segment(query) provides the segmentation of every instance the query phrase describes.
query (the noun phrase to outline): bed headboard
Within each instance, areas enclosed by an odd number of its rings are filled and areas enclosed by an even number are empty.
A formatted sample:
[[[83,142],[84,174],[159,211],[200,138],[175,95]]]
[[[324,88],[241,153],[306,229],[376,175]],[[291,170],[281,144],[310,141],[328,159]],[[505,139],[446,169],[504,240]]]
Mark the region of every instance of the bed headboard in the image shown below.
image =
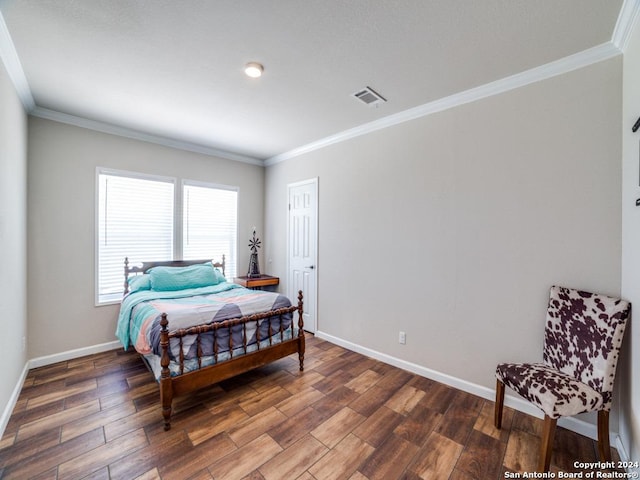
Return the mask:
[[[212,262],[214,267],[221,269],[223,276],[225,275],[225,255],[223,254],[221,262],[215,262],[211,259],[199,260],[181,260],[159,261],[153,261],[143,262],[139,264],[131,267],[127,256],[124,261],[125,287],[124,294],[128,294],[128,279],[131,274],[144,274],[150,269],[158,266],[181,267],[204,263],[208,262]]]

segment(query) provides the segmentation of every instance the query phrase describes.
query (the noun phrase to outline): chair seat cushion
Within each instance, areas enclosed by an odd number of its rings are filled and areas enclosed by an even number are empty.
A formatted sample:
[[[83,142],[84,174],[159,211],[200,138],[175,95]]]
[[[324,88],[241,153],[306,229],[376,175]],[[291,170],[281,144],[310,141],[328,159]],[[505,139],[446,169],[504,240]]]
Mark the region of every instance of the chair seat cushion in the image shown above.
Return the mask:
[[[505,363],[497,365],[496,378],[545,412],[550,418],[558,418],[564,416],[571,416],[581,413],[598,410],[603,406],[603,396],[594,389],[570,376],[541,363]]]

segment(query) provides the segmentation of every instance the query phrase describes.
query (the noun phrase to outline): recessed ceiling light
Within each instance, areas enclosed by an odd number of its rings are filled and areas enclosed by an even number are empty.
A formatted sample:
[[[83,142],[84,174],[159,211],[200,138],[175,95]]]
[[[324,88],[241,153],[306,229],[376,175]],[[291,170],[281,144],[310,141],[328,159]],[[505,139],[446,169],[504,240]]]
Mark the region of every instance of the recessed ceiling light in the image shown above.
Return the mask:
[[[264,66],[259,63],[255,62],[250,62],[245,66],[245,70],[244,70],[246,75],[253,78],[257,78],[261,76],[264,70]]]

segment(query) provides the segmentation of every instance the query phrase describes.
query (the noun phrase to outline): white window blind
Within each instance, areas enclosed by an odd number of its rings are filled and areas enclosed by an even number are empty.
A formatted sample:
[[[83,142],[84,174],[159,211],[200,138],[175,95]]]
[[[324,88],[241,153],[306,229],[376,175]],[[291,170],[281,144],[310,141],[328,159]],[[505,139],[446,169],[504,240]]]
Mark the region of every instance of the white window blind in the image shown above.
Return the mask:
[[[237,273],[237,242],[238,196],[237,188],[183,180],[181,191],[175,191],[176,179],[127,172],[98,169],[97,236],[97,269],[96,304],[102,304],[120,301],[124,290],[123,258],[128,257],[131,265],[143,262],[177,259],[212,259],[220,262],[224,254],[226,260],[225,276],[231,280]]]
[[[131,263],[138,263],[145,260],[170,260],[173,256],[174,232],[174,180],[162,180],[149,177],[133,176],[98,172],[98,242],[97,254],[98,258],[97,303],[103,303],[120,300],[124,290],[124,276],[123,272],[124,258],[128,257]]]
[[[236,276],[237,268],[237,205],[238,191],[232,188],[193,183],[184,181],[183,186],[183,251],[184,259],[213,259],[219,262],[225,254],[226,264],[225,273],[227,278],[231,279]]]

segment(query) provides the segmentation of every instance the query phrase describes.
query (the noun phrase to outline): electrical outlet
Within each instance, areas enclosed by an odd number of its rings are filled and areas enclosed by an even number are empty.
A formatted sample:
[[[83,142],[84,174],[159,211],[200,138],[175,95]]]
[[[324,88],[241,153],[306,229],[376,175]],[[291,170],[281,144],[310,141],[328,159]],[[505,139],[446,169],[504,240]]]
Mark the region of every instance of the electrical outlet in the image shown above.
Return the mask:
[[[400,331],[399,334],[398,340],[400,344],[406,344],[406,334],[404,331]]]

